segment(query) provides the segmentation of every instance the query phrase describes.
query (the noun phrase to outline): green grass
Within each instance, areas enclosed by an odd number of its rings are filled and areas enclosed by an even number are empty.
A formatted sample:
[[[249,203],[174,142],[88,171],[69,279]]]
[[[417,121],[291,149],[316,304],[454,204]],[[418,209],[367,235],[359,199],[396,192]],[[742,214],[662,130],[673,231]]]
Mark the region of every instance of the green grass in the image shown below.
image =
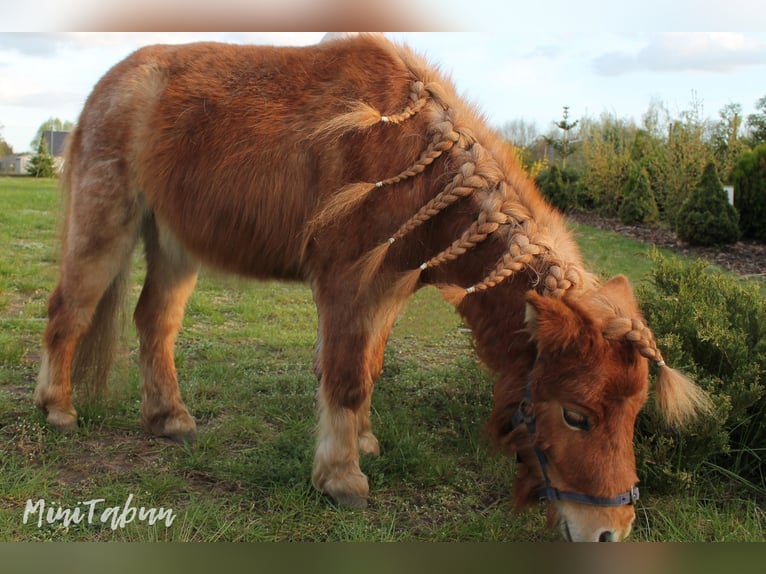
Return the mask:
[[[46,298],[55,284],[59,202],[54,182],[19,178],[0,180],[0,370],[0,541],[41,540],[72,541],[513,541],[556,540],[558,534],[544,530],[545,516],[538,510],[518,516],[511,512],[512,461],[492,454],[481,432],[491,405],[492,381],[477,363],[459,318],[433,289],[417,293],[393,331],[373,400],[373,422],[384,454],[379,458],[362,457],[362,467],[370,479],[372,494],[368,510],[356,511],[337,508],[310,487],[316,381],[310,369],[317,317],[308,288],[302,284],[245,281],[204,273],[192,298],[177,347],[177,363],[184,399],[198,421],[199,437],[194,447],[182,447],[144,435],[138,424],[139,398],[135,335],[129,334],[127,355],[118,367],[118,381],[106,405],[80,408],[81,428],[74,436],[62,436],[48,428],[30,400],[38,366]],[[724,495],[711,499],[708,487],[682,498],[658,497],[643,491],[633,540],[764,540],[764,512],[757,504],[727,485]],[[113,531],[108,524],[52,525],[22,522],[26,500],[45,499],[69,508],[92,498],[104,498],[107,505],[122,505],[131,493],[136,506],[171,508],[177,516],[170,527],[135,522]],[[602,274],[625,273],[640,282],[650,266],[645,246],[580,226],[576,232],[589,262]],[[143,270],[137,256],[133,297],[137,297]]]

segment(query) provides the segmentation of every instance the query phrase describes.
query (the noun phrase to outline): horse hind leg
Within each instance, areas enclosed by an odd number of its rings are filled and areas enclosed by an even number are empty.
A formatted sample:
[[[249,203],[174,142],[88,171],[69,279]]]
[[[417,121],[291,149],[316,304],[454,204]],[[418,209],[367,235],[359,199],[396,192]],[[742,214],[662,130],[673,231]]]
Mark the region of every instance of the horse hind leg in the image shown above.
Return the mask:
[[[147,266],[146,279],[134,315],[140,341],[140,369],[142,378],[141,395],[141,423],[147,432],[180,442],[193,441],[196,433],[196,423],[181,399],[174,360],[174,346],[181,327],[186,304],[195,286],[200,265],[182,250],[170,233],[160,231],[153,220],[145,226],[144,232]]]
[[[95,218],[89,211],[89,203],[79,201],[83,195],[73,198],[60,270],[60,279],[48,301],[48,321],[44,334],[44,348],[39,376],[34,395],[34,403],[47,413],[47,422],[62,432],[73,431],[77,425],[77,414],[72,403],[72,381],[92,398],[99,398],[106,386],[120,331],[121,311],[126,301],[131,255],[137,239],[138,217],[126,217],[126,213],[113,214],[122,224],[108,225],[109,214],[101,213]],[[107,236],[104,232],[105,227],[110,230]]]

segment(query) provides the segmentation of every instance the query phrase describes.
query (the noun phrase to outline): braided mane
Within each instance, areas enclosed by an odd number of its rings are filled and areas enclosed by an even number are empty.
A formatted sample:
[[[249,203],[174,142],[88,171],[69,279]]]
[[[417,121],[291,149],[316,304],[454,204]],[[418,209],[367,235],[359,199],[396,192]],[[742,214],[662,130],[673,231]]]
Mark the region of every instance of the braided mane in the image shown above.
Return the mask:
[[[444,297],[458,305],[464,296],[492,288],[519,271],[531,267],[534,261],[544,261],[543,270],[535,269],[544,294],[559,297],[572,288],[592,285],[595,281],[582,267],[581,263],[557,252],[555,241],[538,224],[535,214],[495,154],[479,140],[489,138],[479,138],[474,132],[475,121],[423,61],[402,47],[397,52],[412,75],[408,106],[396,115],[385,115],[363,102],[350,103],[350,111],[326,122],[315,134],[319,137],[337,137],[351,130],[373,129],[383,124],[400,124],[419,114],[427,114],[429,143],[413,163],[394,176],[374,182],[355,182],[341,188],[314,218],[309,226],[308,238],[319,228],[349,213],[375,191],[420,175],[438,158],[446,153],[457,167],[445,187],[392,233],[390,237],[362,257],[356,265],[361,290],[374,278],[391,245],[406,238],[411,232],[459,200],[472,196],[480,208],[476,219],[451,245],[402,277],[398,285],[404,289],[414,286],[423,271],[457,259],[497,232],[507,237],[507,249],[490,273],[475,284],[465,287],[440,285]]]
[[[360,101],[349,105],[350,111],[328,121],[316,131],[317,137],[338,137],[347,132],[400,124],[420,114],[426,114],[429,143],[414,162],[396,175],[373,182],[358,182],[347,185],[336,193],[310,223],[304,245],[317,229],[350,213],[375,191],[420,175],[440,157],[448,153],[453,167],[451,180],[385,240],[360,258],[354,266],[360,290],[365,289],[376,276],[391,246],[458,201],[471,198],[479,208],[477,218],[448,247],[423,262],[419,267],[403,273],[392,289],[408,294],[414,290],[423,272],[460,258],[494,234],[500,234],[508,247],[490,272],[474,284],[466,286],[438,285],[445,299],[457,306],[468,296],[490,290],[520,271],[530,269],[537,278],[535,285],[544,295],[555,298],[591,292],[599,286],[598,278],[584,269],[578,253],[560,233],[566,226],[560,216],[543,202],[519,166],[507,163],[514,160],[498,146],[506,145],[497,135],[486,129],[422,60],[402,46],[395,50],[411,74],[409,103],[399,114],[387,115]],[[681,425],[696,412],[709,411],[710,404],[708,397],[680,373],[666,366],[652,333],[640,318],[621,316],[606,326],[604,337],[628,341],[644,356],[659,367],[656,388],[657,401],[669,422]]]

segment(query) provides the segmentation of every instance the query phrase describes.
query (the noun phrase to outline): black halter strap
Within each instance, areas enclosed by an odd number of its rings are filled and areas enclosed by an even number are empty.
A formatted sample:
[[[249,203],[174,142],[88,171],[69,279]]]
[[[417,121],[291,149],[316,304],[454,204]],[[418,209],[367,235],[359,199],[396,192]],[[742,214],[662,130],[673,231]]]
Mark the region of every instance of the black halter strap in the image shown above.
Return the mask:
[[[634,505],[639,498],[639,488],[635,485],[627,491],[610,498],[600,497],[577,493],[562,491],[552,485],[547,469],[548,463],[547,457],[540,447],[536,445],[533,448],[541,468],[545,485],[537,489],[536,493],[540,500],[560,501],[568,501],[595,506],[608,507],[627,505]],[[516,428],[522,424],[525,424],[530,435],[534,436],[536,429],[536,421],[532,413],[530,397],[531,392],[528,384],[525,395],[512,419],[512,428]]]

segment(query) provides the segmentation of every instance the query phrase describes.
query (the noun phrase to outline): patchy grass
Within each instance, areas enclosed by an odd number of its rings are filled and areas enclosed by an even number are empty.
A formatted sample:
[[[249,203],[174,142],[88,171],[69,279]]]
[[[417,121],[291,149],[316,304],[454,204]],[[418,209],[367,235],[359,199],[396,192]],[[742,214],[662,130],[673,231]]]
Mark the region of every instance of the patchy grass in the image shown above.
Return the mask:
[[[396,326],[386,352],[384,373],[373,397],[373,422],[384,454],[378,459],[363,457],[362,468],[369,475],[372,493],[368,510],[340,510],[310,487],[316,382],[310,367],[317,318],[308,288],[302,284],[244,281],[204,273],[192,298],[176,350],[183,397],[199,423],[198,443],[186,448],[144,435],[138,424],[138,382],[135,335],[129,333],[127,353],[119,366],[108,404],[80,409],[81,427],[75,435],[62,436],[48,428],[30,400],[37,372],[46,300],[55,283],[59,203],[53,182],[28,179],[0,179],[0,240],[6,248],[0,253],[0,541],[512,541],[557,540],[557,534],[545,530],[542,511],[515,516],[511,511],[512,460],[491,454],[481,431],[491,405],[492,381],[476,362],[459,318],[433,289],[417,293]],[[682,498],[658,498],[642,491],[634,540],[763,540],[764,512],[754,502],[731,495],[710,500],[703,492]],[[91,523],[37,525],[39,515],[31,513],[23,520],[27,499],[69,508],[100,498],[103,508],[123,505],[131,494],[133,506],[172,509],[176,516],[171,525],[135,521],[114,529],[98,517]],[[631,242],[616,247],[613,238],[599,239],[599,231],[577,228],[587,257],[604,275],[623,271],[639,282],[649,265],[646,248]],[[143,270],[136,258],[134,294],[137,298]],[[630,256],[616,263],[611,256],[629,249]]]

